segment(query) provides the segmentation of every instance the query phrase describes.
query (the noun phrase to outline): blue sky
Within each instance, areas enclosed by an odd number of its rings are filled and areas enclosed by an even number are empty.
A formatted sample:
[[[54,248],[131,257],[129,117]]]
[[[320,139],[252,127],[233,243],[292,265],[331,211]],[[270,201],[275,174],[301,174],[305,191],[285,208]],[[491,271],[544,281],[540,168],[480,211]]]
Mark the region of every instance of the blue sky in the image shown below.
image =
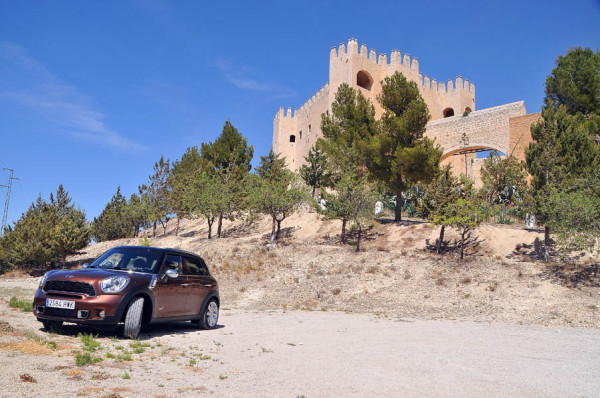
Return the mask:
[[[120,185],[127,197],[144,183],[161,154],[172,160],[179,158],[187,147],[215,140],[228,118],[255,148],[254,165],[271,146],[273,117],[280,106],[296,108],[328,81],[329,50],[352,37],[379,52],[390,53],[393,48],[418,58],[421,72],[442,82],[460,75],[476,84],[478,109],[524,99],[529,113],[539,111],[544,94],[544,82],[558,56],[572,46],[600,47],[600,0],[562,1],[342,1],[210,2],[194,1],[0,1],[0,168],[13,168],[20,181],[14,183],[8,221],[15,222],[40,193],[46,198],[62,183],[92,221]],[[0,184],[7,184],[8,173],[0,169]],[[3,209],[6,190],[1,189],[0,205]]]

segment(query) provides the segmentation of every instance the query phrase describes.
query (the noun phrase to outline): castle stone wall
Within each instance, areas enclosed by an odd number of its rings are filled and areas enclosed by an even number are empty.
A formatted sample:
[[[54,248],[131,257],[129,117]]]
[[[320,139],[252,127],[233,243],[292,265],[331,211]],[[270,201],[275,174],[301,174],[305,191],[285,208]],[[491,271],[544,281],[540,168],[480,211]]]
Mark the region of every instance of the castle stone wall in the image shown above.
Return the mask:
[[[541,113],[535,113],[512,118],[509,120],[510,142],[510,148],[516,158],[523,161],[525,160],[525,150],[532,141],[531,126],[536,123],[541,119]]]
[[[477,161],[474,151],[492,149],[508,154],[513,152],[520,159],[524,159],[524,148],[531,142],[530,124],[539,119],[539,114],[527,115],[523,101],[481,110],[475,108],[475,85],[459,76],[455,80],[441,81],[421,75],[418,60],[396,50],[391,52],[389,59],[385,53],[378,54],[363,44],[359,47],[355,38],[330,49],[329,82],[296,110],[280,108],[274,118],[273,133],[273,150],[285,158],[289,169],[296,171],[305,163],[305,157],[318,138],[322,136],[320,128],[322,114],[330,111],[339,85],[346,83],[362,93],[375,107],[376,117],[380,117],[383,111],[377,100],[382,90],[381,81],[397,71],[402,73],[407,79],[416,83],[431,115],[425,134],[443,147],[442,163],[450,163],[456,174],[478,175],[481,162]],[[454,116],[444,118],[446,109],[453,109]],[[468,116],[462,116],[465,110],[471,111]]]
[[[432,139],[442,146],[444,152],[442,159],[465,150],[492,149],[508,154],[510,150],[509,143],[509,118],[525,115],[526,109],[523,101],[503,105],[472,112],[467,116],[460,115],[439,120],[435,120],[428,123],[425,135]]]

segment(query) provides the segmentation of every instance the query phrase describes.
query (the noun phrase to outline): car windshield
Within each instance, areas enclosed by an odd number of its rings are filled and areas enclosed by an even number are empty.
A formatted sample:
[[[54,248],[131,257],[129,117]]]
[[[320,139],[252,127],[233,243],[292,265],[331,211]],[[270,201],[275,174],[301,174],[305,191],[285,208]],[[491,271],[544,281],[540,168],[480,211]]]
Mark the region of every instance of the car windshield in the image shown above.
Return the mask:
[[[163,255],[162,251],[149,248],[129,247],[117,247],[106,252],[91,264],[90,267],[109,269],[131,270],[136,272],[155,273],[159,267]]]

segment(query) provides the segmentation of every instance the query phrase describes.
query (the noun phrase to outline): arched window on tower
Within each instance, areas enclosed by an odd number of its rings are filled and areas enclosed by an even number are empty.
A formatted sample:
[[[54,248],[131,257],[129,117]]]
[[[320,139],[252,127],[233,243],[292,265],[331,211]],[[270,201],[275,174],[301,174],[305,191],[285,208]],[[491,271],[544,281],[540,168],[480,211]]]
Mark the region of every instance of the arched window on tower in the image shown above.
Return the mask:
[[[371,76],[367,71],[362,70],[357,73],[357,85],[369,91],[371,90],[373,82],[373,78]]]
[[[445,118],[449,117],[454,116],[454,110],[451,108],[447,108],[443,110],[443,117]]]
[[[296,137],[295,135],[290,135],[289,140],[290,143],[295,143]]]

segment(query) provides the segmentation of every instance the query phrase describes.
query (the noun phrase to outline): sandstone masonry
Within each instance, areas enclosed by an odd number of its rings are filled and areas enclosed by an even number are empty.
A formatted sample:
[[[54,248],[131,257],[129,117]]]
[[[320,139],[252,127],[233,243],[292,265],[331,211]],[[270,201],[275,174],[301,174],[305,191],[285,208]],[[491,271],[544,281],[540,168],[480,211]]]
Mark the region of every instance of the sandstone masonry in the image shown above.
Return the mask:
[[[539,114],[527,115],[523,101],[475,111],[475,85],[461,77],[446,82],[438,82],[420,73],[418,60],[396,50],[392,51],[389,61],[386,54],[378,54],[373,50],[367,51],[367,45],[361,44],[360,51],[356,39],[349,39],[347,46],[343,43],[337,48],[332,48],[330,52],[329,81],[301,107],[293,112],[291,108],[287,108],[287,113],[282,106],[275,116],[273,128],[273,150],[285,158],[290,169],[297,170],[305,163],[304,158],[317,139],[322,136],[320,129],[321,115],[330,112],[338,88],[342,83],[346,83],[360,92],[374,104],[377,118],[384,112],[376,99],[381,92],[381,81],[397,71],[402,73],[409,80],[416,82],[432,117],[427,127],[426,135],[441,145],[444,152],[441,162],[451,164],[456,173],[479,174],[473,168],[477,151],[492,149],[524,159],[524,149],[531,140],[530,125],[539,118]],[[468,116],[462,116],[465,111],[470,112]]]

